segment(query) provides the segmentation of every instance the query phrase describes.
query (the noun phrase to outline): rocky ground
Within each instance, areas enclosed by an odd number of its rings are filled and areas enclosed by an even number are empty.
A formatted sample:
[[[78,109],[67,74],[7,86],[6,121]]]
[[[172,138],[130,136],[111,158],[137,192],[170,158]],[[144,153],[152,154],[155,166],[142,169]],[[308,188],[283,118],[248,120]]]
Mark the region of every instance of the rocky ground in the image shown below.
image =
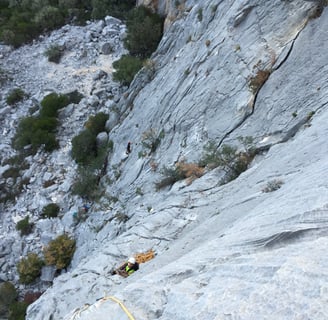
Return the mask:
[[[58,203],[61,208],[61,216],[69,211],[74,212],[82,201],[67,195],[75,175],[76,165],[70,156],[71,139],[81,131],[85,122],[90,115],[106,110],[106,112],[118,102],[122,90],[119,85],[112,80],[112,62],[118,59],[124,51],[122,40],[125,32],[125,27],[121,21],[108,16],[104,21],[92,22],[83,27],[73,26],[66,26],[47,35],[42,36],[31,45],[27,45],[15,50],[6,46],[0,46],[0,65],[1,73],[5,80],[1,87],[1,103],[0,116],[1,136],[0,140],[1,164],[0,171],[1,175],[10,168],[9,164],[4,165],[4,161],[16,154],[11,145],[11,141],[16,131],[17,124],[21,118],[38,112],[40,101],[49,93],[67,93],[76,90],[81,93],[84,97],[78,105],[70,105],[61,112],[59,117],[61,121],[57,136],[60,144],[60,150],[50,154],[42,152],[28,158],[29,168],[22,174],[31,181],[25,188],[14,204],[1,205],[0,225],[1,249],[0,277],[2,281],[12,281],[17,284],[16,265],[20,258],[24,256],[29,252],[40,252],[42,248],[50,239],[64,231],[72,231],[69,225],[65,225],[58,219],[39,220],[41,211],[44,205],[53,202]],[[28,215],[36,225],[34,233],[28,236],[21,237],[16,229],[16,223]],[[6,105],[6,97],[13,88],[21,88],[28,96],[24,101],[12,106]],[[59,45],[63,52],[60,63],[49,62],[44,52],[53,45]],[[15,183],[14,179],[1,177],[1,184],[3,188]],[[45,181],[56,181],[50,187],[44,188]]]

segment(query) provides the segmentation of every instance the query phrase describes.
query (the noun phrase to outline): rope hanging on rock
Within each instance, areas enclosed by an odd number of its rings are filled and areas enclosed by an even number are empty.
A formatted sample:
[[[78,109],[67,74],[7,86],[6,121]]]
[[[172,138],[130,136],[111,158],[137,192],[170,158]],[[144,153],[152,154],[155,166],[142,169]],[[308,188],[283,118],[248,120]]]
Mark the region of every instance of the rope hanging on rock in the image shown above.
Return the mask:
[[[130,320],[135,320],[135,319],[129,311],[125,306],[120,300],[113,296],[108,296],[103,298],[99,301],[103,302],[110,299],[111,300],[117,303],[122,309],[126,314]]]

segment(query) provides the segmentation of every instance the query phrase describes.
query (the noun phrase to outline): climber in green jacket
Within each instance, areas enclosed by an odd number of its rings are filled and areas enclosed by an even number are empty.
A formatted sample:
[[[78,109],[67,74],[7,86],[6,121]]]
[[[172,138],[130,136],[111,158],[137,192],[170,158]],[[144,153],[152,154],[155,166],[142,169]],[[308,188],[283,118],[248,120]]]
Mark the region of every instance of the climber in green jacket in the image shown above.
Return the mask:
[[[113,276],[115,274],[121,275],[123,277],[127,277],[139,269],[139,265],[134,257],[130,257],[127,262],[123,264],[118,268],[112,271]]]

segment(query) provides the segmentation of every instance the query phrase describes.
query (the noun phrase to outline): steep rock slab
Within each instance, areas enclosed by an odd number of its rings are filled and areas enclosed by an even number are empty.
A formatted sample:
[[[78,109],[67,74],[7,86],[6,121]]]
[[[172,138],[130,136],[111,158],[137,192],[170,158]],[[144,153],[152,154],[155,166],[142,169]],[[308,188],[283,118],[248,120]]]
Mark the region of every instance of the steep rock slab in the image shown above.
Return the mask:
[[[312,273],[302,271],[313,268],[311,258],[323,266],[321,253],[327,242],[325,237],[327,185],[324,174],[327,152],[325,144],[327,113],[324,107],[314,116],[311,128],[300,127],[289,141],[273,146],[267,154],[257,159],[252,168],[227,185],[218,187],[219,172],[212,171],[189,186],[179,182],[171,189],[155,194],[153,183],[158,177],[149,169],[147,160],[138,158],[138,144],[129,157],[124,156],[127,141],[140,142],[142,133],[150,127],[165,129],[165,135],[154,158],[161,165],[171,164],[182,156],[196,160],[201,152],[201,143],[213,138],[221,142],[238,128],[253,114],[247,108],[259,99],[265,84],[269,88],[270,80],[252,93],[248,85],[249,77],[256,75],[252,70],[264,56],[264,68],[271,60],[271,54],[267,49],[268,38],[272,37],[273,47],[282,54],[277,61],[292,57],[283,48],[290,49],[290,43],[301,30],[308,30],[305,24],[313,4],[299,1],[264,4],[253,2],[220,3],[213,18],[204,12],[212,12],[209,2],[204,3],[203,14],[204,24],[199,21],[199,6],[193,8],[182,20],[178,20],[163,40],[158,54],[164,54],[162,66],[151,83],[139,92],[123,122],[112,131],[115,149],[109,164],[119,166],[122,176],[107,192],[119,195],[130,219],[120,231],[118,237],[113,240],[111,224],[106,224],[99,235],[90,235],[91,219],[79,232],[84,241],[75,260],[75,269],[66,275],[55,280],[54,285],[28,312],[28,319],[43,320],[46,315],[60,318],[85,303],[94,303],[103,290],[125,301],[133,289],[137,292],[134,302],[128,305],[138,319],[181,319],[231,317],[250,319],[255,316],[269,317],[276,311],[281,319],[312,313],[312,305],[319,305],[318,320],[327,312],[322,301],[326,288],[324,280],[311,284],[309,292],[303,290],[312,279]],[[158,256],[125,281],[108,278],[108,270],[120,259],[147,246],[156,248]],[[271,179],[281,179],[284,183],[278,191],[266,193],[262,191]],[[214,74],[207,83],[205,76],[198,79],[194,69],[205,73],[207,69]],[[318,267],[314,278],[318,279],[326,274],[324,267]],[[210,53],[210,63],[206,61],[207,49],[214,40],[216,46]],[[144,197],[138,197],[135,192],[137,185],[146,190]],[[241,43],[242,35],[250,30],[248,42]],[[232,39],[231,30],[238,34],[241,44]],[[286,283],[295,265],[295,278]],[[269,13],[275,13],[276,23],[267,18]],[[240,55],[245,46],[248,50],[236,59],[234,47]],[[284,124],[282,130],[288,131],[294,124]],[[280,123],[273,118],[273,126],[280,128]],[[197,41],[187,41],[191,32]],[[103,218],[108,219],[111,213],[108,209]],[[320,27],[322,19],[312,24]],[[274,86],[267,95],[274,96]],[[276,297],[269,300],[262,293]],[[275,43],[276,35],[284,35]],[[259,134],[263,123],[258,122]],[[85,287],[81,291],[81,278]],[[218,305],[218,293],[222,300]],[[276,109],[277,115],[284,110]],[[254,24],[257,16],[260,23]],[[211,39],[209,46],[204,42]],[[219,93],[213,94],[218,86]]]

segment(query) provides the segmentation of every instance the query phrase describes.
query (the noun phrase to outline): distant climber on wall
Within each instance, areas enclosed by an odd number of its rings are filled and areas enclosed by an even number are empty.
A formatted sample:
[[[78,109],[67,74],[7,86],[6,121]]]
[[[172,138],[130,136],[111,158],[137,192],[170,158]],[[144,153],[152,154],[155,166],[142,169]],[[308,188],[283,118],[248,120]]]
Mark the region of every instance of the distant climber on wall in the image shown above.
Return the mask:
[[[127,155],[131,153],[131,142],[129,141],[127,145],[126,152]]]
[[[126,262],[116,269],[112,271],[112,275],[118,274],[119,275],[123,277],[127,277],[139,269],[139,265],[135,258],[134,257],[130,257],[127,262]]]

